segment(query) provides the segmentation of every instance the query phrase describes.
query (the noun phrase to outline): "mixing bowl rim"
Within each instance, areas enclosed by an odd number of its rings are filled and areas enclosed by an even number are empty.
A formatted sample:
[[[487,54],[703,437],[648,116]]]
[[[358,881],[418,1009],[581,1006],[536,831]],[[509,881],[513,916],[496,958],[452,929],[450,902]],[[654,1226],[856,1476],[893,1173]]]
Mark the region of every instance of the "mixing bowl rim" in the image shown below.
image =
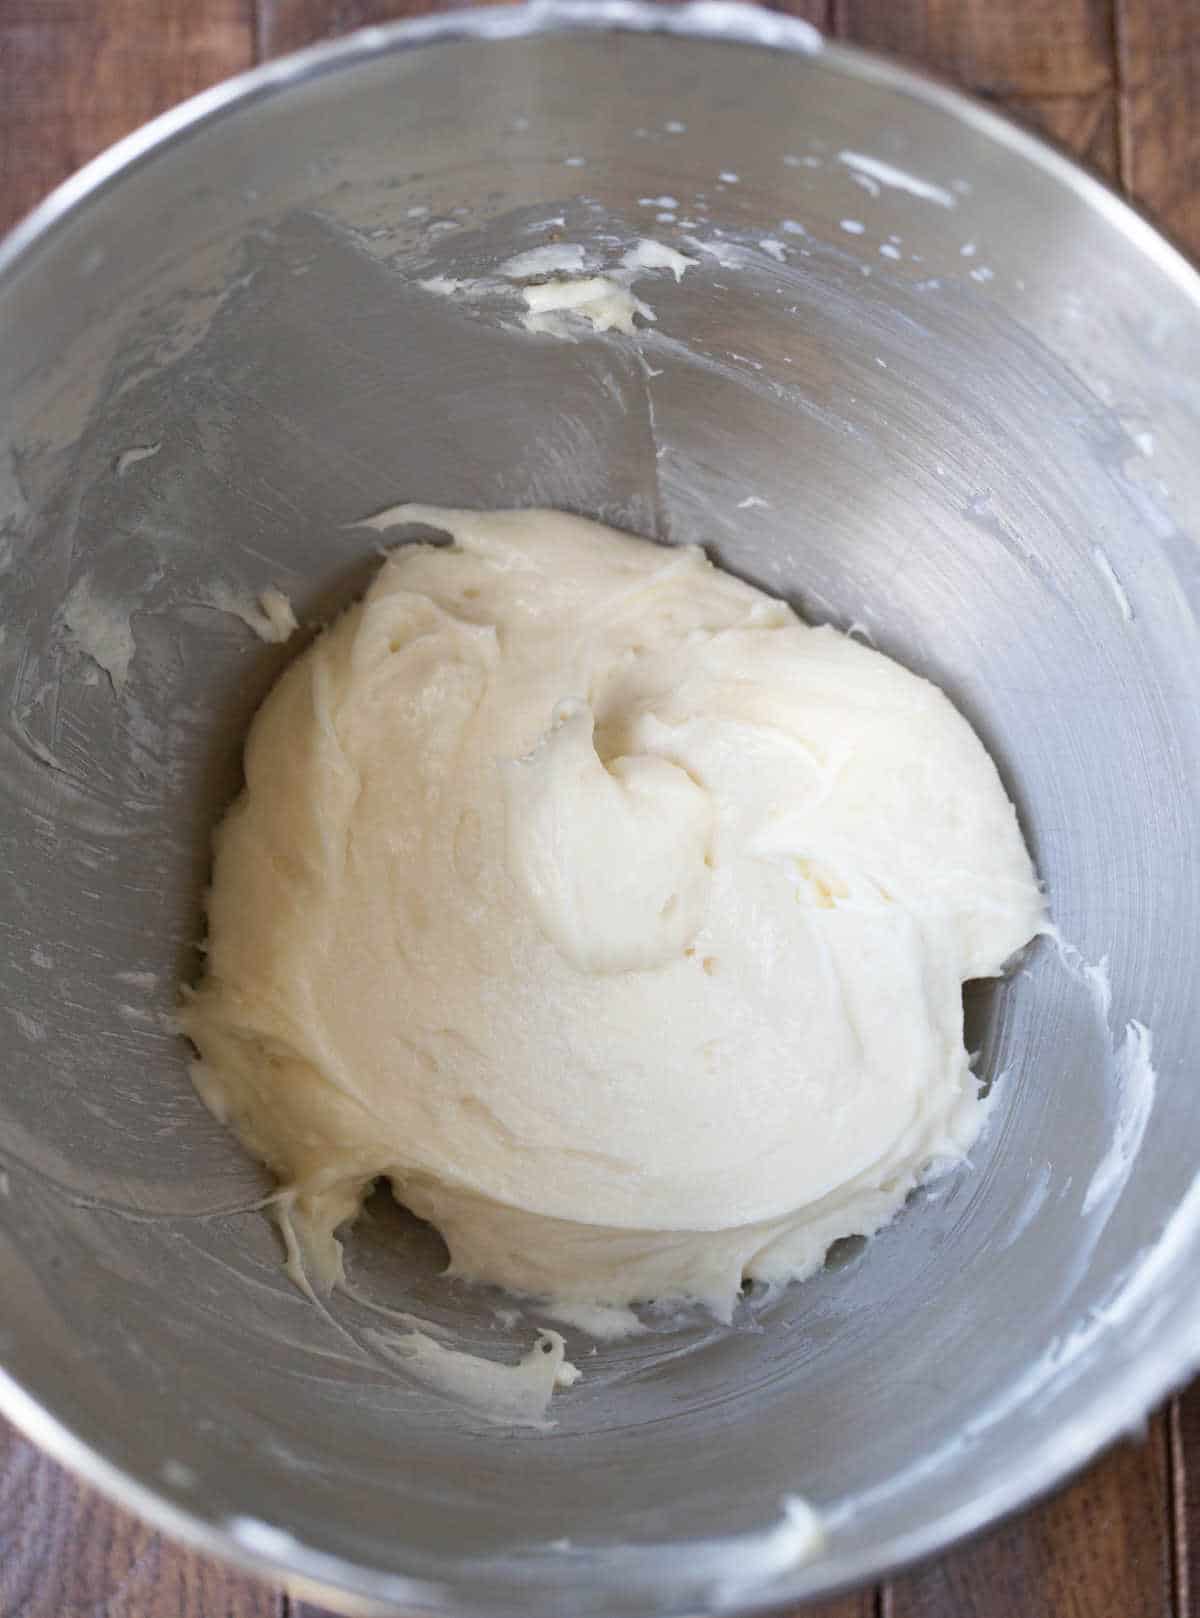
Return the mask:
[[[1200,274],[1158,228],[1107,184],[1045,140],[964,93],[920,72],[853,46],[827,43],[810,24],[730,0],[700,0],[665,8],[649,0],[526,0],[525,4],[468,9],[370,27],[249,69],[181,103],[115,144],[59,186],[0,242],[0,297],[65,226],[118,181],[227,114],[338,70],[348,70],[430,43],[514,40],[555,33],[620,32],[671,34],[699,41],[763,47],[817,58],[839,72],[945,112],[1056,180],[1102,216],[1200,308]],[[1164,1332],[1131,1367],[1091,1394],[1087,1410],[1064,1428],[1051,1430],[1035,1452],[1007,1466],[988,1492],[932,1519],[841,1569],[834,1584],[805,1577],[820,1564],[805,1565],[745,1609],[763,1611],[865,1582],[943,1550],[1050,1492],[1118,1437],[1137,1428],[1151,1408],[1200,1366],[1200,1292],[1190,1314],[1182,1306],[1175,1332]],[[280,1579],[309,1598],[364,1613],[390,1613],[400,1604],[434,1614],[466,1610],[452,1590],[321,1552],[264,1523],[257,1546],[237,1537],[231,1521],[188,1509],[116,1464],[85,1441],[0,1365],[0,1411],[41,1448],[126,1509],[187,1544],[261,1577]],[[673,1603],[664,1566],[662,1613],[696,1609],[682,1594]],[[1199,1174],[1185,1203],[1200,1194]]]

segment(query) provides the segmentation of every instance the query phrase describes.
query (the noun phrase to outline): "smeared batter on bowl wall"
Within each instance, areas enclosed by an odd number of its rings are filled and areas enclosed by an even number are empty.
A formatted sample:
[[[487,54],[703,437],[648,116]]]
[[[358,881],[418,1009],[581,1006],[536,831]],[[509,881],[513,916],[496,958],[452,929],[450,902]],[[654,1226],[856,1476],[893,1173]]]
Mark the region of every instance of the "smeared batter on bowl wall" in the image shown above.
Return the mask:
[[[217,833],[206,976],[183,1010],[201,1095],[291,1190],[283,1206],[306,1279],[329,1290],[343,1273],[338,1236],[378,1177],[447,1240],[453,1273],[555,1301],[617,1306],[662,1297],[699,1300],[725,1319],[747,1277],[777,1284],[812,1272],[838,1237],[873,1234],[932,1170],[962,1160],[985,1114],[963,1041],[962,982],[995,975],[1044,922],[1043,899],[1011,805],[984,747],[939,689],[833,629],[806,627],[786,605],[712,567],[697,548],[664,548],[555,511],[474,513],[406,505],[375,518],[377,528],[419,523],[452,535],[454,546],[406,545],[387,558],[369,591],[287,670],[257,716],[246,749],[246,787]]]

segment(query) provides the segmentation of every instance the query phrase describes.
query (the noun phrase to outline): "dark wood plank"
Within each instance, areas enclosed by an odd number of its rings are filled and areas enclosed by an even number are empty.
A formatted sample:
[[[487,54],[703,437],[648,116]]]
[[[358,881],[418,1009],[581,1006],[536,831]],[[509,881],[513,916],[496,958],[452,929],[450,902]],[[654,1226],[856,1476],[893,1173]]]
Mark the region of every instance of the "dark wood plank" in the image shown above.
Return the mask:
[[[358,27],[455,8],[468,0],[257,0],[259,22],[258,49],[263,59],[295,50],[324,38],[333,37]],[[770,8],[805,18],[824,30],[833,30],[837,0],[763,0]]]
[[[409,17],[456,9],[468,0],[257,0],[258,20],[258,49],[262,58],[274,57],[323,39],[346,33],[356,28]]]
[[[1189,252],[1200,255],[1200,0],[1115,0],[1121,118],[1121,172],[1126,187]]]
[[[836,32],[838,0],[761,0],[768,8],[808,21],[825,33],[832,34]]]
[[[792,1614],[777,1614],[775,1618],[880,1618],[879,1602],[875,1591],[870,1589],[837,1601],[806,1606]],[[309,1604],[293,1602],[287,1618],[336,1618],[335,1614]],[[1057,1615],[1045,1614],[1036,1618],[1057,1618]],[[230,1614],[230,1618],[243,1618],[242,1613]],[[1021,1618],[1035,1618],[1032,1613]],[[569,1612],[563,1618],[570,1618]]]
[[[1160,1417],[1153,1422],[1145,1442],[1123,1444],[1056,1498],[921,1570],[894,1580],[882,1603],[884,1618],[1173,1618],[1173,1586],[1165,1425]]]
[[[776,1614],[774,1618],[879,1618],[879,1607],[875,1590],[867,1590],[856,1596],[851,1596],[835,1602],[804,1606],[793,1614],[787,1613]],[[310,1604],[293,1602],[290,1608],[288,1618],[337,1618],[336,1614]],[[244,1618],[243,1613],[230,1613],[229,1618]],[[1057,1615],[1045,1614],[1037,1618],[1057,1618]],[[1022,1615],[1022,1618],[1034,1618],[1034,1615]],[[563,1618],[571,1618],[568,1613]]]
[[[1110,0],[1056,0],[1052,3],[999,4],[994,0],[837,0],[837,32],[843,37],[917,61],[981,93],[1003,96],[1055,96],[1092,94],[1116,82]]]
[[[1004,110],[1065,148],[1111,181],[1119,179],[1118,101],[1111,87],[1092,94],[1061,96],[1020,96],[1001,102]]]
[[[836,30],[840,36],[907,59],[1002,105],[1010,113],[1050,136],[1111,177],[1118,172],[1117,73],[1112,0],[1056,0],[1052,3],[999,4],[994,0],[835,0]]]
[[[252,0],[0,0],[0,231],[16,220],[75,169],[121,136],[182,99],[251,63],[253,54]]]
[[[1182,1618],[1200,1618],[1200,1380],[1196,1380],[1187,1391],[1172,1401],[1169,1414],[1174,1575],[1177,1614]]]
[[[873,1587],[834,1601],[805,1606],[797,1611],[795,1618],[878,1618],[880,1593]]]
[[[84,1486],[0,1421],[0,1613],[5,1618],[283,1618],[286,1606],[283,1596],[170,1542]]]

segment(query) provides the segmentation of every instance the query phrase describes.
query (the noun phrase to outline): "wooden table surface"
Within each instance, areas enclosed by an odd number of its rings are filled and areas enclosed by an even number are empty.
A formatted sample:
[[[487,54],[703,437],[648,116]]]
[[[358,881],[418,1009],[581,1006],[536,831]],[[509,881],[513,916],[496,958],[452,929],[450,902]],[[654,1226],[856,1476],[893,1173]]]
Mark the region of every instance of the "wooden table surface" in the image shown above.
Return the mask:
[[[1200,256],[1200,0],[798,0],[779,6],[809,18],[830,33],[906,57],[999,103],[1069,147],[1139,200],[1183,246]],[[368,22],[440,8],[440,0],[0,0],[0,230],[15,220],[79,165],[124,133],[182,98],[259,61]],[[1200,1618],[1200,1381],[1150,1421],[1143,1441],[1122,1444],[1060,1495],[978,1541],[881,1587],[807,1611],[815,1618]],[[84,1488],[0,1422],[0,1618],[320,1618],[313,1609],[177,1547]]]

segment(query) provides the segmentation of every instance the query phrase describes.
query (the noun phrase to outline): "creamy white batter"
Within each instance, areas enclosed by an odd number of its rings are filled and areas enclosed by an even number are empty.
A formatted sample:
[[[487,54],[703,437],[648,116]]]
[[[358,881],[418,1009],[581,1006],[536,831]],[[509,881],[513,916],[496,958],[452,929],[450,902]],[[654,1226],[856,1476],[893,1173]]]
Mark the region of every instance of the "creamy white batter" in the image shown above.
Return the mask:
[[[377,1176],[447,1239],[453,1272],[566,1303],[617,1305],[663,1296],[699,1299],[725,1318],[745,1277],[780,1282],[814,1270],[835,1238],[877,1231],[930,1169],[962,1158],[984,1115],[962,1035],[962,981],[996,974],[1043,923],[1043,900],[1011,805],[983,745],[941,692],[888,659],[713,568],[698,549],[663,548],[554,512],[467,513],[408,506],[382,515],[376,527],[419,522],[452,534],[455,546],[406,545],[386,560],[369,592],[287,670],[256,718],[246,749],[246,788],[217,833],[206,977],[184,1011],[202,1096],[296,1193],[287,1201],[307,1277],[326,1289],[340,1278],[339,1230]]]

